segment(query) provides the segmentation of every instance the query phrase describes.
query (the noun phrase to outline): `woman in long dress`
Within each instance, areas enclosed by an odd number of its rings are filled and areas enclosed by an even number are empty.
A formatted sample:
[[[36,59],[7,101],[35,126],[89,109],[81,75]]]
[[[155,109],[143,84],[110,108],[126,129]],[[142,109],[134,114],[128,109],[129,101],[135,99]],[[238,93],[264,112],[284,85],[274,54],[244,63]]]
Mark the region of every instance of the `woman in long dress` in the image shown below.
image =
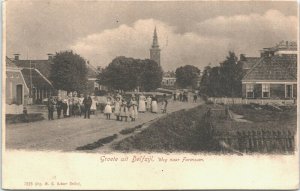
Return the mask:
[[[120,114],[121,104],[120,97],[116,97],[116,100],[114,104],[114,113],[116,116],[116,120],[119,121],[120,119]]]
[[[149,96],[148,95],[146,102],[147,106],[145,107],[147,107],[147,111],[151,111],[151,106],[152,98]]]
[[[131,121],[135,121],[137,117],[138,113],[137,106],[137,102],[135,98],[136,97],[132,97],[132,98],[130,102],[130,107],[129,111],[131,119]]]
[[[154,95],[152,99],[152,103],[151,104],[152,108],[152,112],[155,113],[159,112],[158,111],[157,99],[155,95]]]
[[[128,115],[128,111],[127,102],[124,100],[122,100],[122,105],[121,103],[120,112],[121,120],[122,122],[124,118],[126,123],[127,121]]]
[[[141,96],[140,94],[139,100],[139,104],[138,111],[144,113],[146,110],[146,97],[142,94]]]
[[[107,119],[109,120],[112,112],[111,102],[111,98],[109,97],[108,96],[107,101],[104,111],[104,115],[105,114]]]

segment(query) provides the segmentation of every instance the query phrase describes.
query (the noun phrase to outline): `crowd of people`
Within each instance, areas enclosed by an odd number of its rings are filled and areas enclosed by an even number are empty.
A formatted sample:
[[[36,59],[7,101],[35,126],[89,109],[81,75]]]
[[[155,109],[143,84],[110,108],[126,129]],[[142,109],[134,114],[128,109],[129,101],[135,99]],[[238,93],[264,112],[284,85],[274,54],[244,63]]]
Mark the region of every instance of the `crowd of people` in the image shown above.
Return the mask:
[[[107,96],[105,106],[102,111],[105,115],[106,119],[110,120],[113,115],[117,121],[128,121],[128,119],[135,121],[138,117],[138,113],[143,113],[147,112],[158,113],[158,101],[156,95],[147,96],[147,97],[143,94],[138,95],[132,94],[129,101],[119,94],[118,93],[113,96]],[[65,98],[57,97],[50,97],[48,101],[48,120],[54,120],[53,115],[56,109],[58,119],[62,117],[70,117],[83,116],[89,120],[91,114],[96,114],[97,109],[100,103],[98,101],[96,96],[87,94],[85,95],[81,94],[78,96],[77,92],[70,92]],[[164,94],[161,104],[162,104],[162,113],[166,113],[167,111],[168,100],[166,94]]]

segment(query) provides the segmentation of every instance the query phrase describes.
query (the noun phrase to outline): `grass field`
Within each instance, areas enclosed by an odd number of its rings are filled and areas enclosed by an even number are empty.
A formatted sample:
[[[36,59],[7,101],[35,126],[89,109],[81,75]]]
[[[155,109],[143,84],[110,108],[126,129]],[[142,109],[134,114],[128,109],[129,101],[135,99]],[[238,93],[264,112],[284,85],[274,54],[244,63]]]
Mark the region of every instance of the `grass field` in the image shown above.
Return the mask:
[[[225,107],[218,105],[202,105],[198,107],[187,111],[183,110],[173,113],[164,118],[157,121],[152,124],[146,129],[140,133],[125,139],[113,145],[113,149],[121,151],[138,151],[161,152],[218,152],[220,148],[217,142],[209,134],[205,125],[203,116],[207,111],[209,107],[213,109],[215,108],[219,109]],[[250,130],[266,129],[270,130],[275,129],[296,129],[296,124],[297,120],[296,113],[296,107],[283,108],[283,111],[276,111],[266,106],[259,109],[257,109],[248,105],[235,105],[230,106],[230,110],[237,114],[245,116],[243,117],[252,123],[238,122],[223,116],[214,116],[213,121],[218,131],[235,134],[239,130]]]
[[[207,106],[199,106],[199,107],[192,109],[188,111],[183,110],[173,113],[169,115],[164,118],[157,121],[152,124],[146,129],[140,133],[131,137],[129,137],[120,142],[116,143],[113,147],[117,150],[124,151],[132,151],[136,150],[143,151],[167,152],[180,151],[204,151],[213,150],[213,145],[210,141],[209,137],[207,137],[205,133],[201,123],[203,114],[207,111]]]

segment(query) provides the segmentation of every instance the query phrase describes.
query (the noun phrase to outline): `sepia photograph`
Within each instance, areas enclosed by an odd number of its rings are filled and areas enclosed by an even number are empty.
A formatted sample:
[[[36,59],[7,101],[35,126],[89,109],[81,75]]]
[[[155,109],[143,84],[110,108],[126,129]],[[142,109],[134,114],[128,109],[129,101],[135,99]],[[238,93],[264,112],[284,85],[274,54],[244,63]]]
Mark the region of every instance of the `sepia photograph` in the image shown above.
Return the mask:
[[[78,190],[103,189],[132,189],[137,190],[156,189],[299,189],[298,139],[297,122],[298,85],[299,5],[297,1],[133,1],[45,0],[9,0],[3,2],[2,87],[2,187],[6,189],[74,189]],[[291,173],[283,178],[286,172]]]

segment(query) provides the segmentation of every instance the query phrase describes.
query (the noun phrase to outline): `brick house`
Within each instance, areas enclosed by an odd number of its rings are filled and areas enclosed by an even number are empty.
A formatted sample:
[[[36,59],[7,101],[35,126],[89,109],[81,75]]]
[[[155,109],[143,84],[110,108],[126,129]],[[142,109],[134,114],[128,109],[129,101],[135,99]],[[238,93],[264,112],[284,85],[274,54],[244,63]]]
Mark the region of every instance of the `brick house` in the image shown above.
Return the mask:
[[[269,48],[264,49],[261,53],[261,58],[251,67],[242,80],[242,97],[249,99],[293,99],[297,97],[297,53],[294,49],[298,47],[293,43],[289,44],[287,41],[285,48],[281,43],[275,47]]]

